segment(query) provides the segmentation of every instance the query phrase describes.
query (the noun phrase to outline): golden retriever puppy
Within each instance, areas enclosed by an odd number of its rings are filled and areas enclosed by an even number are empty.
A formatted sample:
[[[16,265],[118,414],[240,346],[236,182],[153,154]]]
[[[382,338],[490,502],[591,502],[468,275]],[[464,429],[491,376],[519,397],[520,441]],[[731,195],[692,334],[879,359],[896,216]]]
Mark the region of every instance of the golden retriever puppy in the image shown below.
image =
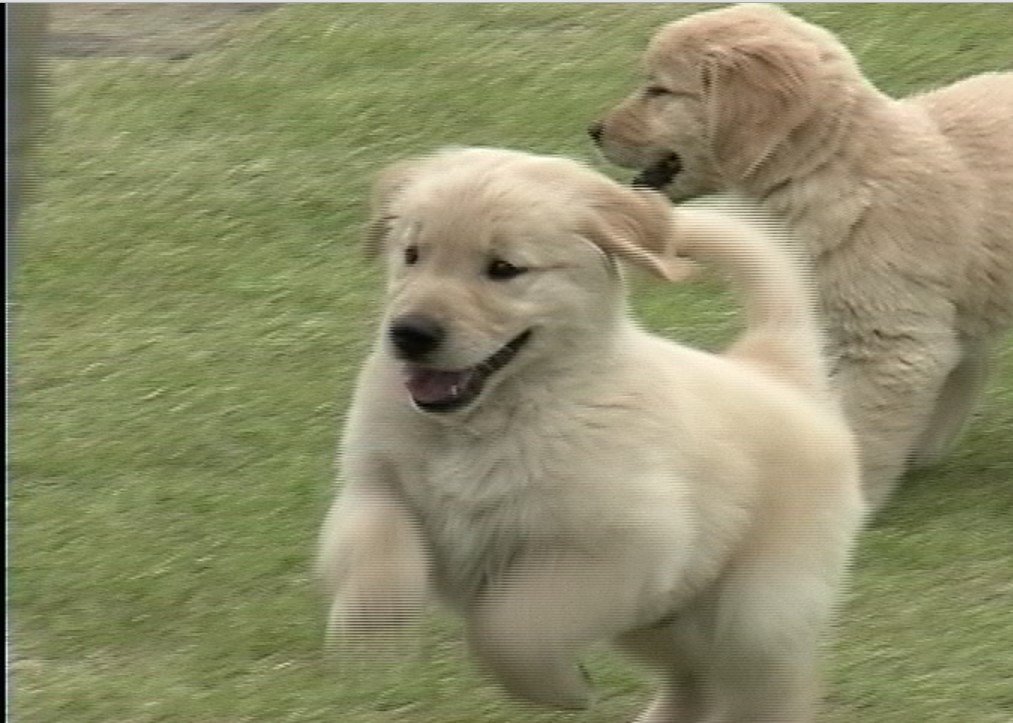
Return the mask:
[[[472,651],[509,692],[529,701],[575,709],[589,703],[589,685],[575,660],[582,649],[598,640],[614,640],[658,671],[664,690],[641,721],[809,722],[817,698],[815,657],[863,512],[854,442],[830,393],[806,289],[787,257],[751,227],[708,211],[675,210],[661,194],[625,188],[573,161],[493,149],[462,149],[393,166],[378,181],[369,241],[388,267],[387,307],[372,354],[361,372],[343,441],[343,483],[322,530],[319,565],[333,599],[329,626],[339,638],[388,629],[411,618],[433,591],[464,618]],[[617,258],[674,281],[693,266],[685,256],[713,262],[740,281],[747,309],[748,329],[724,356],[681,346],[645,332],[629,317]]]
[[[862,74],[850,52],[828,32],[773,6],[745,5],[699,13],[661,28],[646,49],[646,82],[589,131],[611,161],[642,171],[636,182],[664,190],[674,200],[717,192],[733,192],[757,201],[788,224],[813,261],[831,347],[833,372],[862,453],[865,490],[875,506],[884,502],[909,462],[928,464],[940,457],[957,437],[983,386],[988,348],[1013,320],[1013,74],[984,74],[923,95],[895,101],[875,88]]]

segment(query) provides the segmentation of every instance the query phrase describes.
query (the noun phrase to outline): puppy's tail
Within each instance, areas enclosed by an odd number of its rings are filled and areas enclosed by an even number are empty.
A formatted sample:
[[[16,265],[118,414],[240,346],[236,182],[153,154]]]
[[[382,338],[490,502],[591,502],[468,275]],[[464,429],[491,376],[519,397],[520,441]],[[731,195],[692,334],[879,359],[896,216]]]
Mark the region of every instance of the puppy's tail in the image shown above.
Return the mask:
[[[798,247],[778,224],[745,206],[737,204],[728,209],[731,213],[684,206],[676,210],[677,253],[719,268],[731,277],[742,297],[746,313],[747,329],[724,354],[753,364],[814,396],[830,398],[830,390],[823,338],[816,315],[814,286],[808,278],[799,259],[793,258],[788,249]]]

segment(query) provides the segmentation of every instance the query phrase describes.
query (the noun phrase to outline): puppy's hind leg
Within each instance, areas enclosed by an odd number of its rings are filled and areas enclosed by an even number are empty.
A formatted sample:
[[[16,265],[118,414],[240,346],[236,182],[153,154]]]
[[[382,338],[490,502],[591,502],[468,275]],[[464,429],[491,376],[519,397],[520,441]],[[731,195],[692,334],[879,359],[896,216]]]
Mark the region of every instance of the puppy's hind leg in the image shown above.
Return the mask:
[[[668,683],[659,691],[648,707],[644,710],[634,719],[633,723],[698,723],[705,720],[702,716],[702,707],[697,705],[691,690],[687,691],[687,684],[692,685],[691,681],[683,680]]]
[[[707,723],[811,723],[816,716],[820,695],[818,656],[820,644],[832,617],[837,589],[842,580],[860,518],[860,504],[849,505],[843,497],[833,504],[833,491],[817,487],[814,495],[788,503],[743,543],[744,553],[727,572],[717,593],[712,629],[710,668],[721,713]],[[852,503],[857,503],[857,481],[850,466]],[[822,501],[825,506],[819,515],[806,514]]]
[[[531,702],[569,709],[584,708],[590,703],[591,690],[586,676],[576,663],[575,657],[583,647],[597,640],[613,638],[620,630],[636,626],[636,590],[642,586],[629,579],[629,564],[591,560],[583,556],[558,554],[551,557],[528,558],[517,561],[503,580],[492,583],[470,611],[467,620],[470,646],[477,656],[510,694]]]
[[[716,717],[707,719],[708,723],[813,723],[817,714],[818,680],[814,672],[813,660],[802,651],[788,651],[749,655],[741,651],[735,658],[729,657],[720,673],[723,679],[721,711]]]
[[[762,596],[754,599],[742,598],[735,602],[734,620],[726,620],[714,641],[714,664],[712,669],[720,713],[713,718],[705,719],[710,723],[812,723],[815,717],[819,693],[819,682],[816,664],[817,632],[805,618],[811,615],[811,611],[790,608],[791,601],[773,602],[769,597],[764,603]],[[796,622],[790,619],[796,616],[800,619]]]
[[[949,374],[938,397],[927,427],[923,432],[914,449],[912,463],[916,467],[926,467],[940,460],[951,448],[964,427],[985,386],[988,369],[988,343],[976,340],[963,343],[963,356],[957,365]]]
[[[699,641],[693,631],[679,630],[676,624],[665,624],[636,630],[622,635],[616,642],[618,647],[650,669],[659,673],[661,686],[653,701],[634,721],[634,723],[701,723],[708,720],[707,713],[713,709],[714,704],[704,676],[703,666],[698,651],[701,645],[705,647],[707,641]]]

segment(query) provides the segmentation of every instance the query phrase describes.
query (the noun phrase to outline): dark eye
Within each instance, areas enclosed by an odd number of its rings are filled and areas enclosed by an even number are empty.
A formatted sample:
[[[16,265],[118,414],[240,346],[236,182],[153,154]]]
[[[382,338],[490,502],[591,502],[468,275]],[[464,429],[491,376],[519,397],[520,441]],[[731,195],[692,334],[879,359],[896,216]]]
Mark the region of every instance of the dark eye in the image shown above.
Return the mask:
[[[490,263],[485,272],[489,278],[495,280],[508,280],[516,277],[526,272],[528,269],[521,267],[515,266],[501,259],[493,259]]]
[[[419,251],[417,246],[413,245],[405,248],[404,253],[404,261],[406,265],[411,266],[416,264],[419,258]]]
[[[644,90],[644,95],[649,98],[665,95],[671,95],[671,91],[664,87],[657,85],[649,85]]]

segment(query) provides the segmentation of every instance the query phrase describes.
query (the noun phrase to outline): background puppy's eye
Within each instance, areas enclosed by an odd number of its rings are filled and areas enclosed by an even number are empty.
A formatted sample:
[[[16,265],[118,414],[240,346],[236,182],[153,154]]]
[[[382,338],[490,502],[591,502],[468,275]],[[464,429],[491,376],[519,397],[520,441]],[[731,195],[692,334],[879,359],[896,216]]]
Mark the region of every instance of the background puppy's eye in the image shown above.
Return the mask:
[[[672,93],[668,89],[658,85],[649,85],[644,90],[644,95],[649,98],[665,95],[671,95]]]
[[[419,258],[419,251],[417,246],[413,245],[405,248],[404,253],[404,261],[406,265],[411,266],[416,264]]]
[[[527,268],[515,266],[501,259],[493,259],[489,264],[485,272],[489,278],[495,280],[508,280],[516,277],[528,271]]]

